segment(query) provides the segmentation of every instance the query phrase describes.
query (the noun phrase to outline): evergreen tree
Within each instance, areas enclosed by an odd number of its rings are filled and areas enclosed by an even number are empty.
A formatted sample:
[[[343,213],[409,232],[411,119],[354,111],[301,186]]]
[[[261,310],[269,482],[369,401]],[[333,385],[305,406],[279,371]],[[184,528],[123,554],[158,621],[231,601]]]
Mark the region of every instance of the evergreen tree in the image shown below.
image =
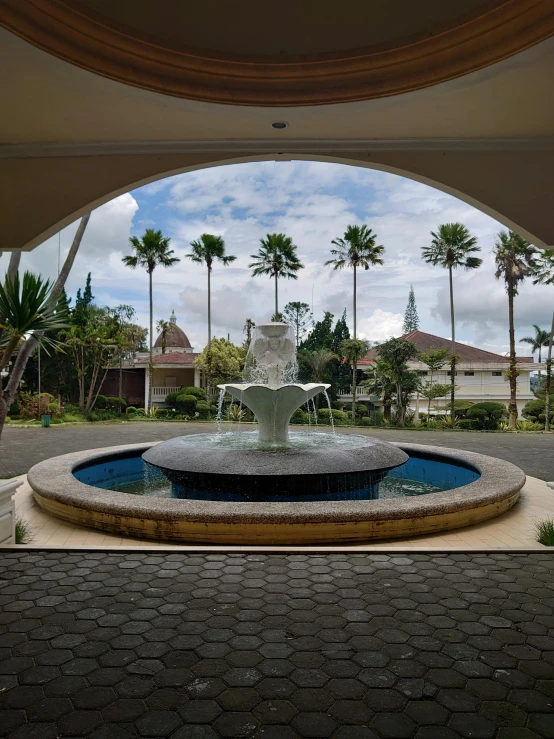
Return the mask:
[[[407,334],[419,329],[419,319],[416,306],[413,285],[411,285],[410,288],[408,303],[405,311],[403,329],[402,328],[403,334]]]
[[[91,273],[89,272],[86,279],[85,287],[82,294],[81,289],[77,289],[75,306],[72,317],[72,323],[79,326],[84,326],[87,321],[87,316],[91,305],[93,305],[94,297],[92,294],[91,285]]]
[[[333,344],[333,332],[332,328],[334,315],[326,310],[323,320],[315,322],[313,329],[305,341],[301,343],[302,348],[311,351],[315,351],[321,349],[327,349],[332,350]]]
[[[286,304],[284,310],[284,320],[292,326],[295,334],[297,348],[313,323],[313,317],[310,311],[310,306],[306,303],[298,301],[294,301]]]

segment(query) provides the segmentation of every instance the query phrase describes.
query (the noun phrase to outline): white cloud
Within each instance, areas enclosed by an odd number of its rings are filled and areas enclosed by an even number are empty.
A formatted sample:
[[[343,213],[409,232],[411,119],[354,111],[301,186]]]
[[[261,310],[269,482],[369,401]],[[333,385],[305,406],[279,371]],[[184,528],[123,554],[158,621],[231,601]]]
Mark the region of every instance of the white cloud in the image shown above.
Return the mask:
[[[371,316],[362,319],[359,324],[358,331],[359,338],[366,339],[370,341],[385,341],[394,336],[399,337],[402,332],[403,321],[404,319],[403,314],[389,312],[378,309],[373,312]]]

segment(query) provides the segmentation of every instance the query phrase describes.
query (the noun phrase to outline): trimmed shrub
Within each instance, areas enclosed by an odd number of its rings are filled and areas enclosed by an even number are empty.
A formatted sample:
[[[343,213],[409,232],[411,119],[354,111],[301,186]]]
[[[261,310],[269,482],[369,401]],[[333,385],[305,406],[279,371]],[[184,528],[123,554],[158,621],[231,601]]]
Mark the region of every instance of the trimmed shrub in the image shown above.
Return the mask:
[[[99,394],[96,399],[95,405],[95,409],[100,410],[102,410],[106,408],[106,403],[107,399],[105,395]]]
[[[479,430],[480,426],[479,421],[475,419],[463,418],[458,421],[458,427],[462,429],[471,430]]]
[[[133,406],[128,406],[125,411],[126,414],[133,414],[137,412],[137,408]]]
[[[135,408],[134,413],[134,415],[142,416],[146,416],[146,412],[145,408]]]
[[[167,394],[165,401],[166,405],[170,406],[171,407],[175,407],[175,406],[177,399],[182,392],[180,391],[175,391]]]
[[[208,418],[211,413],[213,413],[212,407],[209,404],[209,403],[203,400],[198,400],[196,403],[196,412],[198,412],[200,418]],[[215,411],[217,414],[217,407]]]
[[[193,395],[199,400],[206,400],[206,393],[204,389],[197,387],[185,387],[181,389],[180,394]]]
[[[454,413],[457,418],[463,418],[467,417],[467,411],[475,404],[471,401],[461,400],[457,400],[454,404]]]
[[[507,408],[504,404],[490,401],[486,401],[481,403],[475,403],[466,413],[466,418],[478,421],[480,428],[486,430],[497,430],[500,422],[508,416]]]
[[[127,402],[122,398],[115,396],[109,396],[105,398],[105,408],[107,409],[118,410],[121,405],[122,409],[127,407]]]
[[[330,414],[332,414],[333,421],[337,425],[345,423],[348,421],[348,416],[346,412],[338,410],[332,409],[330,413],[329,408],[323,408],[318,410],[318,420],[319,420],[325,423],[330,423]]]
[[[362,418],[361,418],[359,422],[360,426],[373,426],[377,425],[373,419],[370,417],[366,416]]]
[[[303,411],[299,408],[293,414],[290,420],[291,423],[296,424],[306,424],[310,421],[307,413]]]
[[[546,419],[545,408],[545,398],[536,398],[536,399],[529,401],[524,407],[522,411],[522,415],[529,420],[535,422],[540,422],[544,423]],[[551,407],[550,420],[554,422],[554,393],[551,397]]]
[[[194,395],[180,394],[177,398],[175,402],[175,407],[180,411],[188,415],[192,415],[195,413],[197,404],[197,399]]]

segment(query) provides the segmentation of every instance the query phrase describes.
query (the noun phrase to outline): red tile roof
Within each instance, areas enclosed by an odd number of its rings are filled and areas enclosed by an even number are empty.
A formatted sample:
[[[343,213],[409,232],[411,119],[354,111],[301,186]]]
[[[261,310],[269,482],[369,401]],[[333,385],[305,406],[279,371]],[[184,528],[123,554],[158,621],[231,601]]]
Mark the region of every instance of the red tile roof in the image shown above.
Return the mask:
[[[158,355],[153,358],[154,363],[163,364],[193,364],[195,359],[198,355],[197,354],[178,352],[172,352]]]
[[[460,362],[481,362],[488,363],[509,362],[507,357],[464,344],[455,341],[456,352]],[[448,348],[452,348],[452,343],[450,340],[420,331],[413,331],[400,337],[402,339],[412,342],[420,352],[427,352],[433,349]],[[375,361],[378,356],[378,347],[373,347],[364,357],[359,363],[359,365],[369,364]],[[533,357],[518,357],[518,362],[533,362]]]

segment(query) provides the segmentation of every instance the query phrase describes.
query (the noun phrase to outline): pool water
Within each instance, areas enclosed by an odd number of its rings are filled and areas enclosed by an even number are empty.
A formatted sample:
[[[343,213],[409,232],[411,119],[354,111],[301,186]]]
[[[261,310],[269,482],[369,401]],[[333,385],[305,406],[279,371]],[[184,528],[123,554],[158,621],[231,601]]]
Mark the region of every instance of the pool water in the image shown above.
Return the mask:
[[[406,463],[390,471],[378,487],[349,490],[340,493],[312,495],[308,492],[302,495],[289,496],[284,489],[283,495],[259,496],[253,497],[246,494],[229,493],[225,491],[224,476],[213,476],[224,479],[219,489],[214,491],[197,490],[170,482],[159,469],[145,462],[139,452],[128,456],[111,456],[102,461],[82,466],[74,470],[74,475],[79,481],[92,486],[132,494],[152,497],[243,502],[285,502],[382,499],[408,497],[430,494],[461,487],[478,479],[480,475],[477,471],[469,467],[412,454]]]

